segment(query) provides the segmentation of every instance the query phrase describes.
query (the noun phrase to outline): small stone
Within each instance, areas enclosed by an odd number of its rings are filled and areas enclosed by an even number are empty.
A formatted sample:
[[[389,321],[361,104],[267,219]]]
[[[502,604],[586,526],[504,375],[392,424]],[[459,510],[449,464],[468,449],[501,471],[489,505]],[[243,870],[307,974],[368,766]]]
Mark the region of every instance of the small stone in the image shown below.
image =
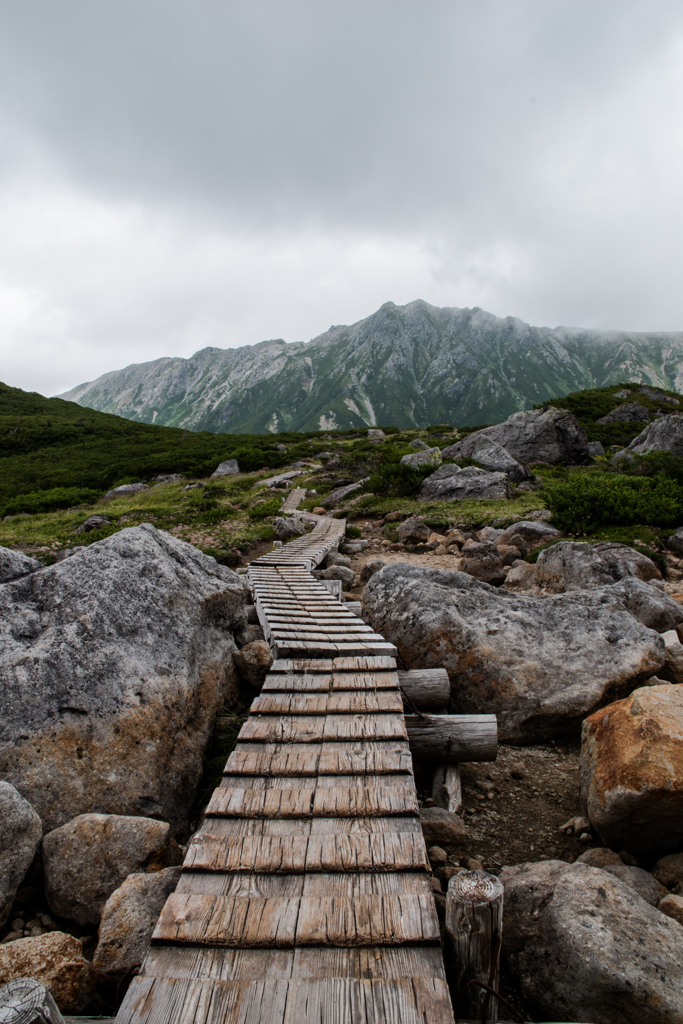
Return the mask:
[[[326,511],[327,510],[323,507],[321,506],[317,506],[312,510],[312,514],[321,516],[325,515]]]
[[[273,662],[273,657],[269,646],[265,640],[258,639],[247,644],[240,650],[233,652],[233,660],[240,674],[251,687],[261,687]]]
[[[425,840],[428,843],[462,844],[466,838],[466,828],[460,817],[442,808],[432,807],[420,809],[420,820]]]
[[[592,842],[592,838],[590,834],[584,832],[579,836],[579,840],[581,843],[588,844]]]
[[[512,778],[519,779],[524,779],[526,776],[526,772],[524,764],[521,762],[516,762],[510,766],[510,774]]]
[[[462,866],[469,871],[483,871],[484,869],[483,861],[481,859],[473,857],[464,857],[462,860]]]
[[[659,903],[658,908],[662,913],[683,925],[683,897],[676,895],[670,894],[663,897]]]
[[[42,824],[39,816],[29,802],[8,782],[0,781],[0,927],[2,927],[9,916],[15,897],[39,847],[42,836]]]
[[[683,853],[678,853],[665,856],[659,859],[655,865],[652,871],[653,876],[662,884],[668,888],[672,888],[683,882]]]
[[[575,863],[583,863],[589,866],[597,868],[604,868],[609,865],[623,865],[623,862],[618,854],[611,850],[606,848],[595,848],[586,851],[579,856]]]
[[[432,846],[427,851],[430,862],[433,866],[445,865],[447,862],[448,856],[445,850],[438,846]]]
[[[460,873],[466,869],[458,865],[448,865],[444,867],[443,872],[444,879],[446,883],[453,877],[457,874]]]
[[[639,863],[636,857],[632,854],[626,850],[618,851],[623,864],[634,867],[639,867]]]
[[[6,942],[2,946],[0,953],[0,978],[4,984],[15,979],[29,977],[34,979],[49,989],[59,1009],[64,1013],[79,1013],[85,1010],[95,988],[95,976],[91,966],[83,956],[82,943],[71,935],[56,931],[48,934]]]

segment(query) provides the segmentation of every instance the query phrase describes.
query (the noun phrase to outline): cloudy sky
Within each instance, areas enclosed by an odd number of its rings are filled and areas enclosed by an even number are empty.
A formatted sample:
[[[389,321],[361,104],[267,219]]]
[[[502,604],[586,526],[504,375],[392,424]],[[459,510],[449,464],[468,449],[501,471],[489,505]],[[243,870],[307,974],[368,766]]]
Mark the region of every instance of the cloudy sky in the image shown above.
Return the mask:
[[[438,305],[476,306],[538,324],[683,331],[683,4],[675,0],[301,0],[0,0],[0,380],[51,395],[109,370],[164,355],[189,355],[205,345],[232,347],[266,339],[307,340],[336,323],[353,323],[389,299],[401,304],[419,297]]]

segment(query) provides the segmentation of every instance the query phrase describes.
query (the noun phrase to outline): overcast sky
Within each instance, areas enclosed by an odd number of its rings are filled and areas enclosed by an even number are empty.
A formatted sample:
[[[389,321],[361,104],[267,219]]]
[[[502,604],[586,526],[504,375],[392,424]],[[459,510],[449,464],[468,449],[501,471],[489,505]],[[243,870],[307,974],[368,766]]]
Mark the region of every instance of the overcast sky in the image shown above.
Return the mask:
[[[0,0],[0,380],[50,395],[125,365],[168,355],[189,355],[205,345],[232,347],[271,338],[306,341],[335,323],[353,323],[389,300],[402,304],[419,297],[438,305],[476,306],[538,324],[649,330],[683,330],[683,4],[675,0],[119,0]]]

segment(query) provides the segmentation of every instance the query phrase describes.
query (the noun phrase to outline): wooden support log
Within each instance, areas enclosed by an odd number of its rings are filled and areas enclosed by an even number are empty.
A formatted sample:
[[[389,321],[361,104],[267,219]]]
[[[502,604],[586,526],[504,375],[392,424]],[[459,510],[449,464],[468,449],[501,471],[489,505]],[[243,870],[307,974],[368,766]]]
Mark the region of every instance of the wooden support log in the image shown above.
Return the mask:
[[[64,1024],[64,1019],[60,1013],[49,990],[35,979],[21,978],[9,982],[0,989],[0,1020],[11,1022],[11,1024],[49,1024]]]
[[[445,956],[447,973],[456,1017],[497,1022],[498,1016],[498,1000],[481,985],[498,990],[499,964],[502,935],[503,903],[503,886],[498,878],[483,871],[460,872],[450,880],[446,899],[445,938]]]
[[[497,721],[495,715],[406,715],[405,719],[411,752],[415,760],[446,764],[475,761],[495,761],[497,756]]]
[[[398,672],[399,685],[405,698],[418,710],[441,709],[447,708],[450,700],[450,681],[446,670],[442,668],[436,669],[421,669]]]
[[[457,814],[462,806],[462,789],[459,765],[439,765],[433,773],[432,790],[432,796],[436,805],[442,807],[452,813]]]

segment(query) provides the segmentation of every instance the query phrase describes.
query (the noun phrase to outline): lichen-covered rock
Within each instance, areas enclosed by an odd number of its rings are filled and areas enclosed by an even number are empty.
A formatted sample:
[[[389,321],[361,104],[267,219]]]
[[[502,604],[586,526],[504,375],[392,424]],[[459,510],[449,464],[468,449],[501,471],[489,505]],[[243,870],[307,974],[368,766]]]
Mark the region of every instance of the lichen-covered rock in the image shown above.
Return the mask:
[[[100,982],[118,983],[140,965],[148,950],[154,927],[168,896],[174,891],[180,876],[181,867],[170,867],[160,871],[148,873],[132,873],[110,896],[102,909],[98,938],[98,944],[93,957],[93,967]]]
[[[121,485],[107,492],[104,496],[105,498],[110,499],[132,496],[148,488],[148,485],[138,481],[137,483]]]
[[[305,524],[300,519],[285,517],[276,517],[273,521],[273,529],[278,539],[285,543],[305,534],[306,532]]]
[[[614,422],[635,422],[639,421],[650,422],[650,413],[644,406],[637,402],[631,402],[620,405],[605,416],[595,421],[599,424],[608,424]]]
[[[166,823],[146,818],[114,815],[89,814],[80,816],[46,835],[43,841],[43,863],[46,895],[52,913],[84,925],[99,923],[102,907],[129,874],[145,870],[152,871],[179,863],[182,859],[181,849],[171,836],[170,826]]]
[[[561,534],[559,530],[547,523],[537,520],[524,520],[515,523],[505,529],[497,539],[498,544],[516,544],[515,537],[521,538],[529,549],[538,545],[547,543],[552,540],[560,538]]]
[[[606,844],[613,848],[627,850],[640,859],[673,852],[683,844],[683,687],[666,684],[639,688],[629,696],[605,707],[585,720],[583,727],[580,766],[580,787],[582,804],[593,826]]]
[[[476,460],[485,470],[505,473],[510,481],[519,482],[530,478],[532,474],[503,447],[490,437],[478,431],[448,447],[442,451],[442,458],[452,458],[456,459],[466,457]]]
[[[248,684],[254,687],[261,687],[273,662],[273,657],[269,646],[264,639],[256,639],[233,653],[233,658],[239,672]]]
[[[506,577],[503,568],[504,563],[500,551],[493,542],[470,542],[462,548],[461,570],[479,580],[494,586],[499,586],[504,583]]]
[[[76,533],[79,534],[88,533],[111,524],[112,520],[108,517],[100,515],[93,515],[89,517],[77,528]]]
[[[492,472],[470,466],[462,468],[452,464],[443,465],[423,481],[418,497],[418,501],[451,501],[469,499],[483,499],[498,500],[512,497],[513,492],[504,473]]]
[[[626,577],[634,577],[647,581],[651,579],[661,579],[661,572],[648,557],[623,544],[611,543],[591,544],[562,541],[540,552],[536,562],[535,583],[551,592],[558,593],[608,585]]]
[[[400,543],[409,544],[426,543],[431,535],[432,531],[419,517],[412,517],[402,522],[398,529],[398,538]]]
[[[683,456],[683,416],[679,414],[670,414],[654,420],[627,446],[626,451],[635,454],[644,454],[650,451],[668,451],[677,456]]]
[[[211,474],[212,478],[218,478],[229,475],[234,475],[240,472],[238,461],[235,459],[228,459],[221,462],[214,472]]]
[[[42,564],[37,560],[26,555],[22,552],[0,546],[0,584],[4,584],[31,574],[43,568]]]
[[[245,591],[239,576],[189,545],[146,523],[97,542],[60,563],[0,587],[0,775],[16,787],[38,812],[46,832],[85,812],[151,815],[171,822],[177,835],[187,830],[188,815],[202,768],[202,758],[217,707],[235,699],[239,690],[232,659],[234,629],[245,623]]]
[[[355,574],[352,569],[342,565],[335,565],[318,573],[318,578],[328,580],[340,580],[342,583],[342,589],[346,590],[355,584]]]
[[[361,582],[367,582],[374,574],[382,569],[386,563],[381,559],[372,559],[365,564],[362,569],[360,575]]]
[[[91,965],[84,957],[81,941],[64,932],[54,931],[42,936],[23,938],[0,945],[0,985],[19,978],[33,978],[49,989],[61,1013],[82,1013],[87,1009],[96,985],[96,977]]]
[[[683,1020],[683,927],[640,898],[635,891],[607,872],[582,864],[569,865],[558,860],[507,868],[500,875],[504,888],[503,955],[518,982],[522,993],[542,1020],[591,1021],[601,1024],[668,1024]]]
[[[345,487],[338,488],[322,499],[321,504],[325,509],[330,509],[336,507],[336,505],[348,496],[361,488],[368,478],[365,478],[361,480],[344,486]]]
[[[439,807],[420,808],[420,821],[425,841],[427,845],[442,843],[459,845],[465,841],[467,833],[464,823],[459,816]]]
[[[667,594],[635,577],[627,577],[610,587],[610,591],[617,594],[631,614],[647,627],[661,633],[675,628],[677,624],[683,622],[683,607]]]
[[[31,804],[22,797],[15,787],[4,781],[0,781],[0,929],[4,926],[10,912],[15,896],[38,849],[42,836],[42,823]]]
[[[478,437],[489,437],[503,448],[518,462],[526,466],[538,462],[553,464],[564,463],[584,463],[588,457],[587,436],[575,416],[567,410],[549,406],[544,408],[515,413],[504,422],[481,430],[469,435],[470,444]]]
[[[462,713],[497,713],[500,739],[512,743],[538,742],[578,730],[586,715],[624,695],[663,666],[665,658],[664,640],[632,617],[615,586],[542,598],[494,588],[459,572],[395,563],[374,574],[363,593],[364,619],[396,646],[407,668],[446,668],[451,681],[451,710]]]
[[[435,465],[437,466],[441,464],[442,458],[441,452],[438,447],[430,448],[426,446],[424,448],[416,452],[404,455],[399,462],[415,468],[423,466]]]

